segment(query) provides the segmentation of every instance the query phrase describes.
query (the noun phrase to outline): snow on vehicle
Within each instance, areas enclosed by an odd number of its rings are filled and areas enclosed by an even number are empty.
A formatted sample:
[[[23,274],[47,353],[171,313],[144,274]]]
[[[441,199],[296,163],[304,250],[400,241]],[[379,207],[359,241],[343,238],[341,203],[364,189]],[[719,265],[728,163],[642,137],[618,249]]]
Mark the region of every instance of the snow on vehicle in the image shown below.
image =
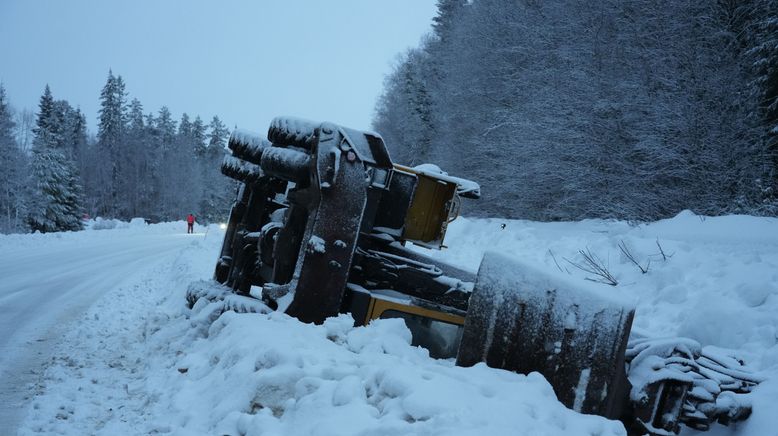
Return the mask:
[[[319,323],[340,313],[350,313],[358,326],[379,318],[402,318],[411,331],[414,345],[424,346],[435,358],[456,358],[457,365],[470,366],[484,361],[488,366],[524,373],[541,372],[553,387],[560,402],[577,411],[622,420],[631,434],[667,435],[677,433],[682,423],[703,431],[716,421],[727,423],[746,418],[751,410],[745,394],[761,381],[739,361],[684,338],[660,339],[630,337],[634,306],[593,285],[558,276],[495,253],[486,253],[476,275],[409,249],[407,243],[434,249],[442,248],[447,225],[458,216],[460,198],[478,198],[481,190],[477,183],[448,175],[432,164],[411,168],[393,163],[379,134],[282,116],[272,121],[267,138],[240,129],[233,132],[228,143],[233,155],[224,159],[222,173],[241,182],[212,282],[193,283],[186,296],[191,306],[202,298],[223,301],[225,310],[247,311],[280,310],[305,322]]]

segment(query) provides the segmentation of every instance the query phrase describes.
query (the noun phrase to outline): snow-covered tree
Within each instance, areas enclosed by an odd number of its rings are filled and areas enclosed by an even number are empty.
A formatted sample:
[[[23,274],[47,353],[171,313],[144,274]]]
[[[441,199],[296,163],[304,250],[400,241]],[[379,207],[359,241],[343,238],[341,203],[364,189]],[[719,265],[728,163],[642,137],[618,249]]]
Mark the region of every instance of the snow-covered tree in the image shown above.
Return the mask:
[[[192,135],[192,124],[189,117],[188,113],[183,113],[181,119],[179,123],[178,132],[178,136],[181,138],[190,138]]]
[[[225,148],[228,136],[229,136],[229,131],[217,115],[213,117],[208,127],[210,130],[208,142],[208,147],[215,147],[219,149]]]
[[[153,172],[155,163],[154,150],[150,143],[143,112],[143,107],[139,100],[133,99],[129,105],[127,115],[127,124],[123,135],[121,156],[123,155],[120,175],[118,182],[119,199],[117,205],[117,214],[122,217],[132,217],[145,216],[147,211],[152,207],[155,190]]]
[[[31,165],[32,182],[34,191],[28,213],[28,224],[31,230],[45,232],[80,230],[82,226],[77,183],[72,174],[73,170],[63,153],[59,150],[34,147]]]
[[[12,110],[7,100],[4,87],[0,83],[0,233],[18,232],[24,230],[24,221],[29,193],[26,186],[26,174],[27,158],[18,145],[14,134],[15,124],[12,117]]]
[[[758,107],[755,113],[761,121],[762,136],[767,148],[765,155],[765,162],[769,165],[767,171],[770,175],[771,183],[765,183],[765,199],[773,203],[771,210],[775,210],[778,196],[778,0],[750,0],[741,6],[742,15],[746,16],[746,23],[742,29],[748,49],[747,53],[753,73],[753,78],[751,82],[751,93]]]
[[[26,230],[53,231],[78,229],[84,214],[125,219],[140,216],[158,220],[180,219],[190,212],[209,222],[223,219],[229,208],[234,186],[220,171],[228,130],[216,116],[207,127],[201,117],[183,114],[179,125],[165,105],[157,113],[144,115],[143,104],[135,98],[125,105],[127,96],[123,79],[110,71],[100,96],[100,114],[96,137],[89,135],[84,114],[65,100],[56,100],[47,86],[40,100],[37,116],[15,116],[24,126],[14,126],[14,114],[7,103],[4,90],[0,85],[0,220],[0,232]],[[23,140],[29,142],[29,154],[17,145]]]
[[[214,116],[209,125],[208,143],[201,161],[201,171],[203,183],[203,191],[199,206],[199,212],[204,222],[211,222],[226,221],[230,206],[234,196],[235,183],[230,179],[222,175],[220,171],[221,163],[228,152],[225,147],[229,132],[225,126],[218,117]]]
[[[402,58],[385,82],[385,90],[376,107],[374,128],[385,137],[394,159],[404,164],[432,160],[451,173],[477,180],[484,185],[482,202],[465,213],[549,220],[607,217],[645,220],[670,216],[685,208],[708,214],[757,211],[766,176],[765,157],[771,154],[760,141],[759,127],[751,115],[757,104],[749,98],[750,62],[746,57],[745,29],[764,29],[772,22],[764,17],[775,14],[775,0],[732,2],[626,0],[621,2],[480,0],[476,1],[439,0],[432,36]],[[766,60],[758,64],[767,75],[774,70]],[[759,99],[763,108],[769,109],[769,92]],[[767,42],[778,32],[758,31]],[[770,80],[761,80],[759,92],[768,91]],[[756,20],[763,24],[749,27],[747,23]],[[762,47],[771,50],[777,45],[768,43]],[[744,9],[763,11],[743,14]]]
[[[409,50],[400,61],[395,70],[385,81],[385,91],[377,105],[374,127],[383,134],[395,161],[402,164],[415,165],[427,162],[430,158],[431,146],[433,139],[437,133],[433,124],[433,105],[427,83],[430,77],[426,53],[421,50]]]
[[[163,106],[159,111],[156,121],[156,129],[160,140],[164,150],[171,147],[176,134],[176,123],[173,119],[170,111],[167,106]]]
[[[120,179],[124,176],[122,167],[125,159],[129,153],[123,143],[126,126],[126,94],[124,82],[121,76],[114,76],[110,69],[108,77],[100,95],[100,103],[98,133],[98,145],[99,155],[98,160],[101,164],[95,177],[92,195],[99,197],[99,214],[114,216],[119,212],[120,204]]]
[[[124,110],[126,98],[126,93],[123,79],[119,76],[114,76],[110,69],[107,80],[101,91],[100,98],[99,123],[98,128],[98,140],[102,146],[111,149],[115,149],[120,146],[125,126],[125,117]]]
[[[200,116],[196,116],[192,124],[191,136],[192,138],[192,143],[196,157],[200,157],[204,154],[207,143],[206,127]]]
[[[75,167],[70,157],[65,142],[65,119],[68,105],[55,102],[47,85],[39,104],[38,118],[36,124],[30,172],[30,184],[33,189],[28,210],[27,223],[31,230],[44,232],[78,230],[82,228],[81,188]]]

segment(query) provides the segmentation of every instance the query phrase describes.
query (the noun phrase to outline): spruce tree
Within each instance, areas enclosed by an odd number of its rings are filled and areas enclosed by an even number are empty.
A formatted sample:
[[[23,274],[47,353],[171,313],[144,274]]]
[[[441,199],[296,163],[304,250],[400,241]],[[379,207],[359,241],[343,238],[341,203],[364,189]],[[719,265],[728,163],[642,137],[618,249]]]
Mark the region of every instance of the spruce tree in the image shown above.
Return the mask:
[[[29,210],[28,221],[29,228],[34,231],[47,232],[78,230],[82,228],[78,191],[79,187],[72,173],[73,169],[69,166],[63,153],[59,150],[33,147],[31,169],[34,194]]]
[[[125,105],[126,95],[124,82],[121,76],[114,76],[110,69],[108,77],[100,95],[100,103],[98,133],[98,142],[100,153],[100,160],[106,167],[100,168],[102,173],[99,180],[101,184],[100,197],[100,212],[114,217],[119,214],[120,192],[119,180],[123,175],[122,164],[128,153],[122,144],[125,132]]]
[[[156,129],[160,139],[163,149],[167,149],[172,145],[176,132],[176,123],[173,119],[170,111],[167,106],[162,106],[156,119]]]
[[[55,125],[57,118],[54,113],[55,109],[55,102],[49,86],[47,83],[39,103],[39,110],[33,132],[34,136],[33,143],[33,147],[47,147],[52,148],[57,146],[58,140],[55,135],[57,129]]]
[[[31,179],[30,183],[33,188],[32,199],[29,207],[27,221],[31,230],[44,232],[78,230],[82,228],[81,188],[74,165],[68,157],[62,139],[65,105],[55,103],[47,84],[39,105],[39,112],[36,124],[30,175]]]
[[[220,168],[225,155],[228,153],[225,147],[227,137],[229,133],[226,127],[217,116],[214,116],[209,125],[208,145],[203,158],[203,177],[204,189],[199,208],[204,222],[212,222],[225,221],[234,195],[235,183],[221,174]]]
[[[194,150],[195,156],[200,157],[205,153],[206,141],[206,127],[203,122],[200,116],[196,116],[194,121],[192,124],[191,132],[192,142]]]
[[[178,130],[178,134],[179,138],[191,138],[192,134],[192,124],[189,117],[187,113],[183,113],[182,117],[179,124]]]
[[[228,129],[226,127],[223,123],[218,116],[214,116],[211,121],[209,125],[210,132],[209,137],[208,147],[214,147],[222,149],[226,146],[226,139],[229,133]]]
[[[131,102],[129,106],[128,117],[128,129],[131,136],[136,136],[142,132],[144,128],[144,120],[143,107],[140,101],[135,97]]]

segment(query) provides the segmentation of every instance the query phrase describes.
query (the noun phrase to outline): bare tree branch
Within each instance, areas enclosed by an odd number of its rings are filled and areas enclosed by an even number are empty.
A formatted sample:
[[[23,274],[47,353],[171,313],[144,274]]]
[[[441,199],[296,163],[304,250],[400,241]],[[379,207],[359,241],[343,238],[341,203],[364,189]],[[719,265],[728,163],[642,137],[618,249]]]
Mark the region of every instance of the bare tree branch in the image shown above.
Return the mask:
[[[642,274],[646,274],[649,269],[651,260],[649,258],[646,266],[644,267],[636,260],[634,256],[628,248],[622,239],[618,245],[618,246],[622,253],[634,264],[638,267]]]
[[[557,261],[555,257],[555,256],[551,250],[550,248],[548,251],[557,267],[560,271],[561,272],[565,272],[561,267]],[[568,273],[569,275],[569,271],[567,271]]]
[[[658,247],[660,251],[660,253],[663,259],[663,261],[667,261],[667,259],[672,257],[675,253],[669,255],[664,252],[663,248],[660,244],[658,237],[656,240],[656,244]]]
[[[586,250],[579,250],[579,254],[583,257],[583,262],[579,263],[571,261],[566,258],[562,258],[575,267],[595,276],[597,278],[586,277],[587,280],[593,281],[614,286],[618,286],[618,281],[607,268],[602,260],[590,251],[587,246]]]

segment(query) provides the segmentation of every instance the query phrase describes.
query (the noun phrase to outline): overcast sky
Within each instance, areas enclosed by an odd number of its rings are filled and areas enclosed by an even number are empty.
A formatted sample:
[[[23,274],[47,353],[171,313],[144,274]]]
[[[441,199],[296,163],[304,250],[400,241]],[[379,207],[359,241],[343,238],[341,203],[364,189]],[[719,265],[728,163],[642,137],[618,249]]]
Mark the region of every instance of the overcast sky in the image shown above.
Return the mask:
[[[436,0],[312,0],[200,1],[144,0],[122,1],[81,0],[0,0],[0,77],[13,107],[37,110],[37,104],[46,82],[57,99],[66,99],[86,113],[91,131],[95,133],[100,91],[110,70],[123,76],[130,98],[139,98],[146,113],[167,105],[178,120],[184,111],[193,116],[200,115],[207,123],[213,115],[219,115],[228,125],[263,131],[275,115],[292,115],[319,120],[327,120],[357,128],[368,128],[384,78],[400,53],[416,45],[430,29]]]

